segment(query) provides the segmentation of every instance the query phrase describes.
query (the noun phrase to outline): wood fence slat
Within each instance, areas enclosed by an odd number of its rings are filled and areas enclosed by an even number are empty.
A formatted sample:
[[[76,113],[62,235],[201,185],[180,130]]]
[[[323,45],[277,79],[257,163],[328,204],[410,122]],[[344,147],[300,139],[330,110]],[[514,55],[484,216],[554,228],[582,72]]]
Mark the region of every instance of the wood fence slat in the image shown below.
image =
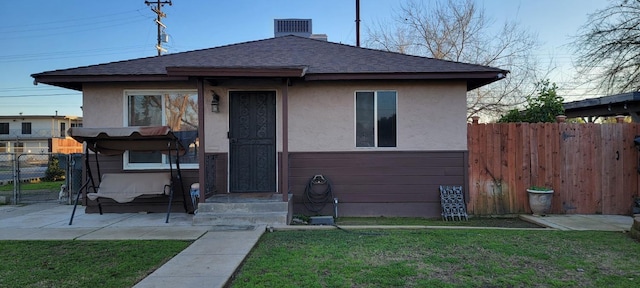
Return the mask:
[[[508,174],[506,181],[503,181],[503,188],[504,192],[508,197],[508,207],[506,207],[506,211],[518,211],[518,207],[517,198],[520,193],[524,193],[523,190],[518,190],[518,186],[517,175],[518,170],[516,164],[516,151],[518,150],[515,142],[516,138],[516,129],[514,123],[510,123],[506,126],[507,130],[506,144],[507,150],[505,152],[506,156],[507,156],[506,167]]]
[[[602,180],[600,189],[602,190],[601,201],[603,209],[602,213],[605,214],[609,213],[610,209],[610,196],[609,191],[614,181],[612,173],[612,164],[610,160],[610,156],[615,148],[612,145],[610,137],[611,137],[610,124],[602,124],[601,129],[601,145],[602,147],[601,164],[600,163]]]
[[[637,155],[634,155],[636,150],[634,144],[635,132],[634,125],[622,124],[623,128],[622,134],[623,140],[623,151],[622,156],[623,166],[622,170],[624,174],[623,176],[624,182],[623,192],[626,193],[622,196],[629,202],[628,206],[622,208],[619,212],[622,214],[632,213],[631,206],[632,208],[634,196],[638,195],[637,190],[637,186],[633,187],[637,180],[637,172],[635,170],[637,163]]]
[[[567,208],[572,208],[569,212],[586,214],[595,213],[598,208],[598,200],[594,197],[597,189],[594,179],[599,176],[598,170],[599,165],[592,160],[595,156],[594,151],[596,135],[594,132],[594,127],[579,125],[581,124],[574,124],[576,132],[575,131],[577,143],[573,144],[578,147],[579,151],[574,158],[577,164],[572,167],[573,173],[573,183],[572,187],[573,199],[578,200],[570,202]]]
[[[497,199],[496,214],[504,214],[510,210],[510,201],[509,184],[508,180],[511,173],[509,168],[508,161],[509,156],[510,152],[508,148],[508,128],[509,124],[504,125],[499,125],[499,130],[500,144],[500,148],[499,153],[501,158],[500,165],[500,172],[496,182],[497,188],[496,190],[497,194]]]
[[[469,189],[468,193],[469,197],[466,199],[467,203],[467,209],[468,213],[473,214],[475,206],[473,200],[477,199],[476,190],[476,185],[475,185],[477,178],[474,173],[478,170],[475,167],[477,160],[478,152],[476,143],[477,139],[477,135],[478,129],[474,127],[473,128],[474,124],[469,123],[467,126],[468,137],[467,138],[467,145],[469,153],[468,171],[469,179]]]
[[[551,186],[555,191],[553,198],[558,199],[558,194],[564,194],[564,189],[561,175],[563,170],[563,163],[560,151],[561,143],[562,139],[560,135],[560,129],[567,124],[562,123],[557,124],[553,124],[549,125],[551,129],[550,138],[552,147],[550,155],[553,167],[550,172],[551,172]],[[552,211],[559,211],[560,203],[555,203],[559,201],[552,201]]]
[[[497,204],[498,197],[496,197],[496,190],[499,188],[497,179],[500,175],[501,160],[500,147],[500,125],[496,124],[490,124],[491,130],[489,135],[488,133],[488,143],[492,143],[492,145],[488,147],[490,151],[487,159],[486,165],[487,173],[489,173],[490,178],[487,187],[487,192],[490,196],[488,197],[489,201],[488,210],[488,214],[497,213],[498,209],[498,202]]]
[[[592,155],[592,159],[591,163],[592,167],[593,184],[591,188],[593,192],[591,201],[595,201],[597,209],[595,213],[602,214],[603,212],[602,191],[603,180],[602,167],[603,144],[601,136],[602,134],[602,126],[592,123],[586,126],[591,128],[590,135],[592,138],[593,148]],[[590,190],[585,189],[585,194]]]

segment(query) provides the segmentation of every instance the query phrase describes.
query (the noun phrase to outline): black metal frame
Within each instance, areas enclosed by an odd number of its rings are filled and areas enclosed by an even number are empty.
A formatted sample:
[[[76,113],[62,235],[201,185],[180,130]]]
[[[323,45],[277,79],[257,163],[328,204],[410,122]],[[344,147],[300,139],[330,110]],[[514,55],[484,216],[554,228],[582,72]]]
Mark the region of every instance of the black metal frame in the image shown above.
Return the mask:
[[[99,184],[95,186],[96,180],[95,182],[89,161],[89,147],[91,146],[95,148],[95,142],[86,142],[85,153],[85,163],[86,179],[84,184],[80,188],[76,197],[69,223],[71,226],[74,218],[78,203],[83,192],[90,193],[88,189],[92,189],[93,193],[97,193],[97,188],[99,187],[101,179],[100,164],[99,166],[98,152],[94,152]],[[169,142],[167,146],[170,174],[170,186],[169,201],[165,223],[169,223],[169,219],[174,196],[174,174],[171,156],[171,142]],[[183,204],[185,211],[188,211],[184,190],[180,166],[179,151],[180,144],[179,139],[175,139],[176,171],[176,178],[183,196]],[[103,213],[101,204],[98,197],[97,201],[100,215],[104,214]]]

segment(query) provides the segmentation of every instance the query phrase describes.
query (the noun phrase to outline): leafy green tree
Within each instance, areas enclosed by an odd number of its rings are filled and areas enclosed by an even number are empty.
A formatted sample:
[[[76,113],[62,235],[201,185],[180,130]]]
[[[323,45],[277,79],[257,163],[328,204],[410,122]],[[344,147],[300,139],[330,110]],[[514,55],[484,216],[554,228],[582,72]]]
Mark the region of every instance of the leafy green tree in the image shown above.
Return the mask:
[[[563,98],[557,95],[557,87],[555,83],[550,83],[548,79],[537,83],[537,97],[527,96],[526,101],[527,103],[524,110],[513,109],[509,111],[497,121],[502,123],[509,122],[527,122],[531,123],[546,122],[556,122],[555,116],[564,114],[563,102]]]

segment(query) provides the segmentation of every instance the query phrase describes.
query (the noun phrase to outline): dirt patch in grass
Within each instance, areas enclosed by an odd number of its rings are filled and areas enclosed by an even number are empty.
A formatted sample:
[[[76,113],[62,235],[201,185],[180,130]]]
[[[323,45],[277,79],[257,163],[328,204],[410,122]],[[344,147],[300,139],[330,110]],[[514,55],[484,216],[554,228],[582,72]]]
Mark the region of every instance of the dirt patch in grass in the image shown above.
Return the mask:
[[[495,217],[472,217],[467,220],[457,221],[444,221],[440,219],[410,218],[398,217],[341,217],[336,220],[336,224],[341,226],[358,225],[407,225],[430,226],[454,226],[477,227],[490,227],[513,228],[545,228],[540,226],[520,219],[516,217],[505,217],[501,218]]]

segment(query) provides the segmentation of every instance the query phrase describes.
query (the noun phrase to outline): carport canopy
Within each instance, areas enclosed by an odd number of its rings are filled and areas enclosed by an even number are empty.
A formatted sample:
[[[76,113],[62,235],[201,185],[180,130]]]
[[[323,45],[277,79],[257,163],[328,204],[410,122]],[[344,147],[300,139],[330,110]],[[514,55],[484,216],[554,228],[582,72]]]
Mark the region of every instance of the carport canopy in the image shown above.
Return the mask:
[[[565,111],[565,115],[570,118],[575,118],[582,117],[588,122],[592,122],[599,117],[610,117],[619,115],[632,116],[633,122],[640,123],[640,92],[629,92],[631,93],[626,93],[600,97],[565,103],[563,104]]]

